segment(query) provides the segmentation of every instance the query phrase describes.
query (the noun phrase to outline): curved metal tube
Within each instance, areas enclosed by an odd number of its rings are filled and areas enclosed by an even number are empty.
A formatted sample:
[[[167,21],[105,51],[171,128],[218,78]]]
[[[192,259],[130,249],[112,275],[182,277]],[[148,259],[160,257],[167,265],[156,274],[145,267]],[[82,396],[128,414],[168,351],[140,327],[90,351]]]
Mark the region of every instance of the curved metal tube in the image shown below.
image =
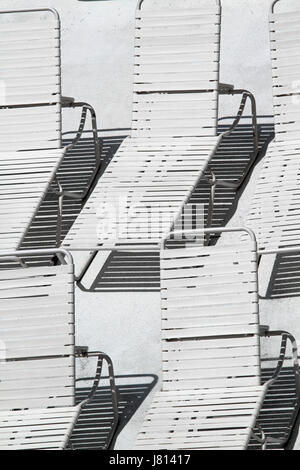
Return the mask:
[[[110,438],[108,444],[108,448],[109,448],[115,434],[119,421],[119,416],[118,401],[113,364],[109,356],[104,353],[100,352],[91,352],[87,354],[87,357],[98,357],[97,364],[96,373],[93,384],[87,398],[80,403],[80,409],[87,405],[93,398],[98,388],[101,377],[103,365],[103,360],[107,363],[109,378],[111,392],[114,420],[110,435]]]
[[[66,148],[67,151],[75,147],[76,143],[77,144],[81,137],[85,126],[87,115],[87,107],[83,105],[82,109],[79,127],[78,129],[75,137],[70,144],[67,145]]]
[[[275,371],[273,375],[264,385],[266,391],[276,381],[282,369],[284,361],[286,357],[286,352],[287,340],[290,340],[292,347],[293,368],[294,368],[296,391],[295,406],[294,404],[295,409],[289,425],[287,427],[287,437],[278,439],[268,437],[267,439],[272,442],[285,446],[289,440],[293,427],[297,419],[297,416],[299,412],[300,402],[300,371],[298,355],[298,350],[296,341],[293,335],[288,332],[283,330],[275,331],[268,332],[266,336],[269,337],[282,336],[279,359]]]
[[[273,15],[274,11],[275,5],[281,0],[274,0],[271,6],[270,10]]]
[[[229,136],[239,123],[243,115],[248,98],[251,102],[252,116],[253,146],[253,151],[250,159],[245,169],[243,174],[238,183],[232,183],[222,180],[218,180],[217,183],[224,187],[232,189],[237,190],[241,187],[248,175],[255,162],[259,152],[259,139],[257,121],[257,113],[256,100],[253,94],[247,90],[241,89],[235,89],[219,94],[227,94],[231,95],[242,94],[242,97],[240,105],[239,110],[235,119],[229,130],[224,133],[224,137]]]
[[[28,250],[6,251],[8,252],[2,251],[0,251],[0,259],[10,258],[17,257],[17,258],[28,257],[36,255],[62,255],[65,259],[70,265],[74,264],[73,262],[73,258],[70,252],[62,248],[56,248],[54,249],[44,249]]]
[[[252,436],[256,442],[257,441],[260,445],[261,443],[262,450],[266,450],[267,440],[267,438],[263,430],[260,425],[256,425],[256,427],[260,433],[261,435],[261,437],[260,437],[256,434],[254,430],[252,430]]]

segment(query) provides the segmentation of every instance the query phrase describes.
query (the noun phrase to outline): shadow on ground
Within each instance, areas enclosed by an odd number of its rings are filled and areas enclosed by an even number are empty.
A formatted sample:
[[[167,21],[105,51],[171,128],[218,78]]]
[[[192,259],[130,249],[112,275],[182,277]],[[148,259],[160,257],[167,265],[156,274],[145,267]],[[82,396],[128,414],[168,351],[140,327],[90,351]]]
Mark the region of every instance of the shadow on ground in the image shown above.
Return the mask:
[[[113,421],[113,413],[109,386],[99,388],[93,400],[82,413],[72,435],[71,442],[74,450],[94,450],[105,449],[111,438],[111,429]],[[287,437],[287,430],[293,416],[296,393],[294,372],[292,368],[283,368],[278,380],[269,389],[259,416],[258,423],[270,438],[283,439]],[[132,375],[130,376],[116,376],[116,380],[119,403],[120,422],[113,440],[112,447],[120,433],[132,418],[138,409],[157,383],[157,377],[153,375]],[[86,398],[90,389],[82,385],[87,379],[83,379],[78,382],[76,392],[76,398],[77,404]],[[269,380],[274,372],[273,368],[262,368],[262,382]],[[298,422],[286,448],[293,448],[299,427]],[[248,450],[257,450],[261,448],[253,438],[249,445]],[[281,449],[279,444],[269,443],[267,449]]]
[[[108,443],[111,439],[111,431],[113,420],[113,412],[111,398],[110,389],[107,385],[106,387],[99,387],[93,400],[82,412],[71,437],[71,443],[74,450],[93,450],[106,449]],[[116,433],[113,437],[111,446],[112,448],[118,436],[153,389],[158,380],[157,376],[144,374],[144,375],[115,376],[119,407],[119,422]],[[76,402],[78,403],[87,398],[90,389],[82,385],[89,379],[82,379],[77,381],[76,396]]]

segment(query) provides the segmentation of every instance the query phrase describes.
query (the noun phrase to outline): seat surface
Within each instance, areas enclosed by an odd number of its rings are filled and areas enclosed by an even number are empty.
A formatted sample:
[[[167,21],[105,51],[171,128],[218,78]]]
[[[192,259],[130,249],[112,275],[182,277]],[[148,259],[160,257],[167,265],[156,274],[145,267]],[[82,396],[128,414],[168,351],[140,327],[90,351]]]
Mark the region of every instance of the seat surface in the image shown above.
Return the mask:
[[[159,243],[170,230],[173,224],[181,213],[181,209],[203,173],[215,149],[217,142],[217,137],[207,137],[191,138],[168,138],[162,139],[130,138],[126,139],[103,175],[91,196],[64,240],[63,244],[66,248],[75,249],[85,249],[103,247],[124,247],[134,244],[142,246],[156,247]]]
[[[77,405],[72,407],[24,410],[20,411],[0,411],[0,450],[28,450],[32,449],[49,450],[57,450],[64,449],[72,430],[80,409]]]
[[[140,431],[135,446],[135,450],[181,450],[185,449],[194,450],[241,450],[246,449],[255,423],[259,408],[264,398],[265,389],[262,385],[253,387],[238,387],[223,389],[212,389],[177,391],[164,391],[157,393]]]
[[[1,181],[0,190],[0,250],[13,250],[18,249],[35,215],[64,156],[64,150],[60,149],[53,150],[40,150],[20,152],[0,152],[0,177]]]

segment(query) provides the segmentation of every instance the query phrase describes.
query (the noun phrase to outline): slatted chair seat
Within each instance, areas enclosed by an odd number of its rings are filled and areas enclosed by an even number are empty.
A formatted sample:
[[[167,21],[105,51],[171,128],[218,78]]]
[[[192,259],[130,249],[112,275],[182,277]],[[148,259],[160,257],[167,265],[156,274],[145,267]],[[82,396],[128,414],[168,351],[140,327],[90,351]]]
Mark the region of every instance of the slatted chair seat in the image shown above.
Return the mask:
[[[238,244],[218,244],[214,246],[161,249],[161,266],[162,368],[162,389],[156,394],[135,443],[135,449],[179,449],[232,449],[239,450],[246,449],[255,427],[257,417],[270,383],[260,384],[260,334],[258,306],[257,253],[255,237],[251,231],[239,229],[217,229],[217,233],[243,230],[249,238]],[[206,229],[203,233],[210,233],[215,229]]]
[[[0,177],[2,182],[0,188],[0,250],[14,250],[18,249],[52,181],[65,153],[61,146],[61,115],[60,28],[58,15],[52,10],[43,10],[34,12],[0,12],[0,122],[1,126],[0,137]]]
[[[133,93],[132,131],[130,136],[119,149],[63,242],[63,246],[69,249],[117,249],[121,247],[156,248],[166,232],[170,230],[199,180],[204,173],[220,141],[217,134],[221,8],[219,0],[203,0],[198,8],[187,8],[171,5],[166,8],[159,5],[152,8],[148,1],[140,2],[136,12]]]
[[[101,353],[91,353],[98,356],[97,372],[92,390],[87,401],[75,405],[75,341],[74,308],[74,268],[72,258],[67,252],[52,250],[41,250],[37,251],[0,252],[0,260],[2,268],[0,270],[0,444],[0,449],[63,449],[68,445],[70,436],[82,407],[91,399],[97,388],[101,374],[102,363],[104,359],[109,364],[111,388],[114,387],[113,370],[109,358]],[[65,259],[65,264],[53,266],[25,266],[17,268],[8,264],[9,260],[24,256],[30,257],[47,255],[53,257],[55,254]],[[117,412],[117,405],[113,394],[114,411]]]
[[[0,412],[0,450],[28,450],[32,449],[49,450],[64,450],[71,434],[80,410],[80,406],[72,406],[74,407],[22,410],[21,411],[15,410],[8,412]]]
[[[274,250],[299,245],[299,238],[300,228],[297,220],[300,208],[298,200],[299,187],[300,117],[299,75],[300,59],[299,51],[300,39],[298,28],[296,24],[300,14],[299,6],[285,0],[277,0],[272,6],[270,17],[270,36],[273,82],[273,95],[275,130],[275,139],[269,147],[265,156],[262,170],[258,177],[256,188],[246,220],[246,225],[254,230],[261,250]]]

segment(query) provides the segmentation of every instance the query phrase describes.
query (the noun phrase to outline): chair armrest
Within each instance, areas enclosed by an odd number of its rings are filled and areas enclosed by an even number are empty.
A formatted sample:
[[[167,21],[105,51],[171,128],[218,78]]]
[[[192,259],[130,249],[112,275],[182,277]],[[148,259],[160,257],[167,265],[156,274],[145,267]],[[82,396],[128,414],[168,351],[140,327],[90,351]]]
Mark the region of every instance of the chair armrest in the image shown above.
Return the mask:
[[[261,337],[267,337],[270,330],[269,326],[264,325],[260,325],[259,328],[259,333]]]
[[[88,357],[88,347],[86,346],[75,346],[75,356],[78,357]]]
[[[219,83],[219,90],[218,90],[220,94],[226,94],[231,93],[234,89],[234,85],[229,84]]]
[[[61,104],[63,108],[69,108],[73,109],[77,108],[81,108],[81,115],[78,128],[76,134],[71,143],[64,147],[65,152],[73,149],[77,144],[81,138],[86,124],[87,116],[89,111],[91,121],[93,141],[95,153],[95,167],[91,176],[87,187],[79,197],[77,193],[73,194],[67,191],[64,191],[64,196],[84,201],[87,197],[94,182],[99,172],[101,165],[101,147],[98,136],[98,129],[96,113],[94,108],[89,104],[85,102],[75,101],[75,99],[71,97],[62,97]]]

